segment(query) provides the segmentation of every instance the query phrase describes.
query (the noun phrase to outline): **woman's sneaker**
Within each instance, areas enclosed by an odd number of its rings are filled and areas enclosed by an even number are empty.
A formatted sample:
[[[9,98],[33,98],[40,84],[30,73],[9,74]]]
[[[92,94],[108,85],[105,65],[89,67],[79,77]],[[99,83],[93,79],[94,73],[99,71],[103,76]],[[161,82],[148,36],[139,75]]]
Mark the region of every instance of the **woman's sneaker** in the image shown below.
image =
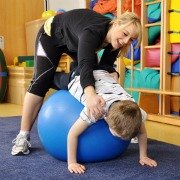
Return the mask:
[[[131,139],[131,143],[138,143],[138,139],[139,138],[135,137]]]
[[[15,144],[12,148],[11,154],[14,155],[22,155],[22,154],[26,155],[30,153],[29,148],[30,146],[31,148],[31,145],[29,141],[29,138],[26,136],[20,135],[20,134],[11,142],[14,144]]]

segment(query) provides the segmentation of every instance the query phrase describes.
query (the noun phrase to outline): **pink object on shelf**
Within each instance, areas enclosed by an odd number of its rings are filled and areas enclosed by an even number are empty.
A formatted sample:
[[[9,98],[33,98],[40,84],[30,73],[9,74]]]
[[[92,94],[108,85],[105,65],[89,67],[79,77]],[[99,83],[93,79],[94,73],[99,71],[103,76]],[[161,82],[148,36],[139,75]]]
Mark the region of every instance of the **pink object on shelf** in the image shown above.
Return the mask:
[[[171,50],[172,54],[171,57],[171,61],[172,63],[176,61],[180,55],[180,43],[175,43],[171,44]]]
[[[160,48],[155,48],[151,49],[146,49],[146,53],[145,66],[148,67],[159,67],[160,65]]]

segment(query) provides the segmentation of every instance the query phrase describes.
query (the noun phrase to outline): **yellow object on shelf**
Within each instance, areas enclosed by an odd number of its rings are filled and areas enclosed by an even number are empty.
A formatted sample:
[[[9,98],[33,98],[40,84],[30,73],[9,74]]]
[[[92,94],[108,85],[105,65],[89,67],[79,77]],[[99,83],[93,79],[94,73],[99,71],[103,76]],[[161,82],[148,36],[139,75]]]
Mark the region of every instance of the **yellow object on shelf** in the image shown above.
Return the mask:
[[[172,33],[170,35],[170,42],[173,43],[180,43],[180,25],[179,21],[180,17],[180,0],[171,0],[171,4],[170,11],[171,9],[170,16],[170,31],[172,31]]]
[[[131,64],[131,62],[132,60],[125,57],[123,57],[123,59],[125,66],[130,66]],[[141,61],[139,60],[134,60],[133,63],[133,65],[135,65],[139,63]]]
[[[180,10],[180,1],[178,0],[171,0],[171,4],[170,7],[171,9]]]
[[[42,14],[42,18],[44,19],[47,19],[51,17],[56,15],[58,13],[56,11],[52,10],[48,10],[46,12],[45,10]]]

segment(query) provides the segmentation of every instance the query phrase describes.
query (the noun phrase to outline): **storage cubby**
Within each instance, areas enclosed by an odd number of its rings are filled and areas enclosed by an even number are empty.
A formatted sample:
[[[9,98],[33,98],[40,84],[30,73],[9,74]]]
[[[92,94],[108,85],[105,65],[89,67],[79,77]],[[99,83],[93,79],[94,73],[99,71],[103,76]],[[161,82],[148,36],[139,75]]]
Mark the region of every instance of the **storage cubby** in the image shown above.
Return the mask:
[[[23,67],[17,66],[11,65],[13,66],[8,66],[8,83],[7,96],[6,101],[10,103],[21,105],[23,105],[25,94],[32,78],[33,72],[33,67]],[[59,72],[63,71],[67,73],[70,71],[70,65],[72,61],[72,60],[68,55],[64,54],[63,54],[59,63],[57,70],[57,72]],[[51,90],[47,92],[46,98],[54,92],[56,90],[50,89]]]
[[[139,106],[143,108],[148,114],[148,119],[146,123],[148,131],[148,136],[151,138],[174,144],[180,145],[180,139],[179,141],[180,131],[180,73],[177,69],[175,74],[172,70],[172,66],[173,58],[180,58],[180,47],[177,41],[177,36],[175,44],[171,44],[170,38],[172,31],[178,32],[170,28],[170,16],[172,11],[171,7],[174,6],[175,0],[141,0],[141,18],[143,34],[142,33],[141,54],[141,58],[139,66],[134,65],[133,58],[133,52],[131,59],[131,66],[125,66],[121,59],[118,60],[118,68],[120,75],[120,84],[123,86],[126,79],[126,71],[130,72],[130,78],[129,82],[130,86],[124,88],[134,95],[136,93],[138,93],[138,100]],[[149,6],[154,6],[153,10],[160,11],[160,16],[159,18],[157,13],[157,21],[149,21],[148,13],[150,13]],[[137,86],[138,80],[136,74],[137,71],[144,79],[145,77],[147,81],[145,86],[143,86],[142,78],[139,87]],[[121,14],[122,5],[124,1],[118,0],[118,15]],[[156,35],[156,40],[152,41],[152,35]],[[176,53],[173,53],[174,47],[172,46],[176,46]],[[147,74],[147,72],[151,72],[151,71],[155,74],[151,75]],[[134,5],[134,0],[132,0],[132,5]],[[176,65],[176,68],[180,68],[180,66]],[[175,10],[176,14],[178,12]],[[148,36],[151,34],[151,37]]]

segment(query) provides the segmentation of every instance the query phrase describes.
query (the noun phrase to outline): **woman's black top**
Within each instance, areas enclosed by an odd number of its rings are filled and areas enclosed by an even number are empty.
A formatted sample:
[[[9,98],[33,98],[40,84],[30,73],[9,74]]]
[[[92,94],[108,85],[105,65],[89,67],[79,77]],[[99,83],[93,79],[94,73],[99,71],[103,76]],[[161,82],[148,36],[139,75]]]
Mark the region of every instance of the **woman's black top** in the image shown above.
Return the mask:
[[[81,84],[83,89],[89,85],[94,86],[95,81],[93,75],[93,69],[102,69],[106,70],[111,73],[111,72],[115,72],[113,65],[119,52],[119,49],[114,51],[112,50],[112,46],[109,44],[104,47],[105,50],[99,62],[98,63],[97,56],[97,51],[101,49],[109,28],[110,27],[109,22],[110,24],[111,19],[102,15],[91,10],[85,9],[76,9],[67,12],[63,14],[57,15],[54,18],[51,28],[51,36],[53,39],[56,46],[66,45],[69,50],[73,52],[77,52],[77,65],[78,63],[77,71],[80,75],[81,79]]]

